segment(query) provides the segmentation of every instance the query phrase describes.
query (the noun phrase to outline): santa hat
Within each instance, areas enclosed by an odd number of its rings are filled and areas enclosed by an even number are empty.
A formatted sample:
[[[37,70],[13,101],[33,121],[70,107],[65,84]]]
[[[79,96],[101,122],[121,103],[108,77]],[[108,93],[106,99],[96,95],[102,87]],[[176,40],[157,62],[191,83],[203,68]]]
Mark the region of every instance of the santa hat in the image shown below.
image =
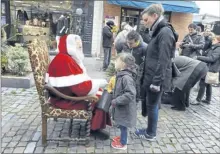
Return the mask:
[[[79,36],[78,35],[68,34],[70,35],[65,35],[59,38],[58,50],[59,52],[49,65],[48,72],[46,75],[46,82],[50,84],[54,87],[62,87],[79,86],[88,91],[88,95],[93,94],[95,94],[99,89],[99,85],[100,85],[96,80],[92,80],[88,75],[84,66],[82,62],[84,57],[82,50],[82,42]]]

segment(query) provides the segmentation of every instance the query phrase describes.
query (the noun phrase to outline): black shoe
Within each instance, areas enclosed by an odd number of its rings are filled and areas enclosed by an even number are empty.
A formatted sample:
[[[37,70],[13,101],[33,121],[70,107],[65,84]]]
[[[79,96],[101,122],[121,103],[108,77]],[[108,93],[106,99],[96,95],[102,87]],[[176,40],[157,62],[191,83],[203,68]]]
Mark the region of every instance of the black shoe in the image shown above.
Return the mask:
[[[173,109],[177,107],[173,106],[170,108]]]
[[[210,101],[206,100],[202,100],[202,102],[206,104],[210,104]]]
[[[171,107],[172,110],[183,111],[187,110],[184,108],[178,108],[174,106],[175,107]]]
[[[110,138],[110,134],[106,131],[102,130],[94,130],[96,131],[91,130],[90,132],[92,133],[90,134],[102,140],[106,140]]]

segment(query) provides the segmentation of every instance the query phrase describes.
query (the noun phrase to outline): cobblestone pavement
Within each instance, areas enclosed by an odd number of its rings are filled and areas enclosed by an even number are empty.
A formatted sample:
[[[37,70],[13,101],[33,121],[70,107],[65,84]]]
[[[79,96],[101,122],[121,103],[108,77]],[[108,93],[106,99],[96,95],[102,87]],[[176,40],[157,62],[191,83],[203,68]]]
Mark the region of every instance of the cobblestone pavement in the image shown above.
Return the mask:
[[[110,139],[104,141],[92,136],[91,138],[90,145],[87,147],[81,145],[77,145],[73,142],[48,142],[48,145],[44,147],[41,143],[41,110],[35,86],[29,89],[20,89],[6,88],[2,87],[2,149],[3,153],[169,153],[185,153],[183,152],[192,153],[220,153],[220,126],[219,122],[220,118],[220,88],[213,88],[213,97],[210,105],[206,105],[204,104],[196,106],[191,106],[184,112],[171,110],[169,105],[162,105],[158,126],[158,133],[156,141],[151,142],[134,138],[131,134],[129,137],[128,149],[125,151],[115,150],[110,147]],[[67,137],[68,132],[69,120],[59,119],[57,122],[52,119],[48,121],[48,137],[57,136],[63,136]],[[93,73],[93,77],[99,77],[104,74],[97,71],[97,66],[101,66],[101,62],[97,62],[89,59],[87,66],[89,74]],[[139,108],[138,117],[138,122],[137,127],[146,127],[147,119],[142,117]],[[119,134],[119,129],[107,127],[106,129],[112,137]],[[196,92],[192,89],[191,99],[195,98]]]

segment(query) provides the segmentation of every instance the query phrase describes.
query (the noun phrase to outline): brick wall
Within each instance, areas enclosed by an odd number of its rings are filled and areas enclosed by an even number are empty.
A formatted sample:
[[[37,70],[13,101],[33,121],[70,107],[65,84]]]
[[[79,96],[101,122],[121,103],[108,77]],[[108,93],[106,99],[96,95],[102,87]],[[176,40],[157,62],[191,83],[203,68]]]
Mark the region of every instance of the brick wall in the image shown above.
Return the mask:
[[[107,1],[104,1],[104,5],[102,6],[104,6],[103,21],[103,25],[104,27],[105,20],[105,16],[116,16],[120,17],[118,19],[118,24],[121,24],[120,23],[121,11],[121,7],[117,5],[108,4]],[[112,49],[112,54],[113,56],[117,53],[116,52],[114,48],[113,46]],[[116,36],[115,34],[114,37]],[[117,25],[119,26],[121,25],[119,25]]]
[[[104,20],[106,15],[113,16],[119,16],[119,20],[120,22],[121,11],[121,7],[117,5],[108,4],[107,1],[104,1],[104,11],[103,22],[104,24]]]
[[[192,23],[193,18],[193,14],[189,13],[188,14],[186,13],[179,13],[173,12],[171,16],[171,20],[170,21],[174,27],[176,31],[177,31],[179,35],[179,40],[177,41],[182,41],[184,37],[188,32],[188,26],[191,22]]]
[[[171,22],[177,32],[178,32],[179,36],[179,40],[177,41],[182,41],[182,40],[184,37],[188,32],[188,26],[191,22],[192,23],[193,18],[193,14],[189,13],[181,13],[173,12],[171,16],[170,22]],[[108,4],[105,0],[103,6],[104,6],[103,21],[103,27],[104,25],[104,20],[106,15],[113,16],[119,16],[119,20],[120,22],[121,11],[121,7],[116,5]]]

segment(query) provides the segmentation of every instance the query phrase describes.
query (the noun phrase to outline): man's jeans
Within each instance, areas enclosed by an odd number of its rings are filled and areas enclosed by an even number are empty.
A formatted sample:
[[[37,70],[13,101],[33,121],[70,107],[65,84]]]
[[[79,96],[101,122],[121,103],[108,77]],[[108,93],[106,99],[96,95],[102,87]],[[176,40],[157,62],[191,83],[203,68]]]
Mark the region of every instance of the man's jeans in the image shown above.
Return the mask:
[[[158,114],[159,110],[159,104],[161,100],[162,95],[162,91],[158,92],[153,92],[149,89],[147,93],[147,105],[148,121],[148,126],[146,131],[148,135],[152,136],[152,137],[156,136],[157,125],[159,113]]]
[[[111,57],[111,48],[103,48],[104,50],[104,58],[103,65],[103,69],[107,69],[110,63]]]
[[[119,126],[121,133],[120,139],[121,138],[120,142],[122,145],[126,145],[127,143],[127,135],[128,137],[127,127],[119,125],[121,126]]]

